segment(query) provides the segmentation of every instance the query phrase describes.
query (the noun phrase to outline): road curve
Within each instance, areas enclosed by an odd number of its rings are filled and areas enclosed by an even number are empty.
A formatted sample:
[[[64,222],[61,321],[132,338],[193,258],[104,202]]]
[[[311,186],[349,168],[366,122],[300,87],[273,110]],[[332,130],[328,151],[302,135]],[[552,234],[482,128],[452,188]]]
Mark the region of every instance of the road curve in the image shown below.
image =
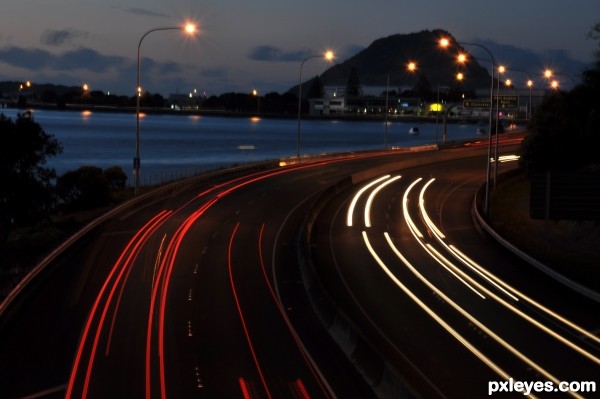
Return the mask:
[[[4,397],[13,398],[41,395],[74,398],[134,397],[159,398],[215,397],[268,398],[371,397],[375,394],[351,363],[315,314],[305,293],[298,254],[302,227],[318,196],[326,189],[352,176],[359,182],[389,170],[404,175],[379,190],[371,211],[372,227],[347,227],[342,216],[355,190],[344,191],[326,206],[313,231],[314,259],[327,292],[374,350],[397,370],[416,392],[453,397],[467,371],[474,379],[469,392],[480,392],[482,382],[499,378],[497,372],[463,346],[390,277],[402,273],[422,303],[468,340],[485,340],[482,351],[514,376],[525,377],[513,353],[490,338],[475,321],[502,315],[493,323],[516,325],[513,339],[520,346],[531,333],[544,345],[552,345],[556,338],[533,327],[520,316],[514,316],[500,301],[474,301],[477,295],[439,267],[432,268],[430,256],[423,258],[423,248],[408,235],[407,214],[421,223],[423,216],[414,206],[404,212],[397,206],[411,181],[404,173],[428,177],[443,171],[426,191],[432,217],[454,244],[472,258],[501,256],[498,247],[473,231],[465,204],[481,180],[482,147],[423,153],[382,152],[311,162],[185,186],[172,195],[155,199],[119,215],[76,243],[42,271],[11,304],[0,319],[0,385]],[[532,297],[547,300],[560,314],[567,314],[585,331],[592,330],[595,307],[511,259],[481,264]],[[445,289],[436,294],[396,259],[390,275],[380,266],[396,258],[395,245],[410,263],[420,263],[428,281]],[[597,345],[564,325],[559,333],[596,356]],[[465,321],[442,295],[447,295],[474,314],[474,321]],[[557,353],[593,366],[593,359],[569,348]],[[418,203],[416,190],[423,190],[424,181],[407,193],[411,204]],[[526,282],[533,278],[544,283],[532,289]],[[560,291],[561,301],[548,294],[548,289]],[[574,369],[568,376],[585,378]],[[545,356],[541,348],[529,356]],[[542,312],[530,303],[527,311]],[[430,237],[430,245],[443,246]]]

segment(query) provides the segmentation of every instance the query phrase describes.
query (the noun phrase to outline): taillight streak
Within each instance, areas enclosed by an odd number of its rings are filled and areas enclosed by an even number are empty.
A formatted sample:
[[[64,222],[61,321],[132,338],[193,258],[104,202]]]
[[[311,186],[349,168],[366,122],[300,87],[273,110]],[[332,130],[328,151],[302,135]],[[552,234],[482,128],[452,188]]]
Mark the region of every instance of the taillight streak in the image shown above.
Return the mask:
[[[109,285],[113,277],[120,268],[120,271],[113,283],[112,288],[108,297],[98,326],[96,332],[92,349],[90,353],[88,364],[85,377],[84,386],[81,397],[86,398],[89,386],[89,382],[99,337],[104,321],[105,316],[108,309],[115,290],[125,270],[129,268],[143,243],[148,239],[149,235],[157,229],[166,219],[172,213],[169,211],[162,211],[145,224],[135,235],[121,253],[118,259],[113,266],[100,291],[88,316],[79,344],[68,385],[66,396],[67,399],[71,398],[83,353],[91,328],[92,323],[95,318],[103,296]],[[125,262],[122,264],[124,258],[126,258]]]
[[[167,292],[171,274],[177,253],[184,237],[188,230],[199,217],[218,200],[214,199],[206,203],[199,209],[191,214],[177,230],[169,244],[160,265],[152,291],[148,318],[146,340],[146,397],[151,398],[151,374],[152,354],[151,350],[152,344],[152,333],[155,316],[155,310],[160,289],[161,291],[158,321],[158,341],[159,375],[161,397],[166,399],[166,385],[164,359],[164,324]]]
[[[267,285],[270,294],[273,300],[297,347],[306,364],[321,388],[325,396],[329,396],[327,390],[323,385],[322,380],[313,366],[302,344],[296,334],[294,329],[289,320],[274,290],[267,274],[263,256],[262,248],[263,236],[265,226],[263,222],[260,230],[258,244],[259,258],[263,276]],[[305,393],[304,398],[309,398],[305,388],[300,379],[296,379],[303,392]]]
[[[272,398],[256,353],[247,327],[239,299],[237,293],[234,281],[232,270],[231,251],[232,253],[233,242],[237,231],[239,227],[239,223],[237,223],[231,236],[228,251],[228,268],[231,288],[236,305],[238,313],[249,348],[260,378],[268,398]]]

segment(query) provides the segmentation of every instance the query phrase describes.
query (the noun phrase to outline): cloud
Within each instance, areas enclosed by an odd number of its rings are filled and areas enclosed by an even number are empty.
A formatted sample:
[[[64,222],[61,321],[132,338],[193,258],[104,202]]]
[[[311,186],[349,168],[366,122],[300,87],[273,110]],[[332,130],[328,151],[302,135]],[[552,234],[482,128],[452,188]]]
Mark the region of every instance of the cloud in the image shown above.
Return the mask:
[[[25,68],[30,69],[35,71],[43,69],[48,66],[49,62],[54,58],[54,55],[44,50],[38,49],[26,49],[10,46],[0,49],[0,59],[2,62],[15,67]]]
[[[51,46],[60,46],[64,44],[69,43],[79,38],[87,38],[88,34],[87,32],[71,29],[58,30],[54,30],[46,29],[42,34],[40,41],[43,44]]]
[[[125,9],[126,12],[133,14],[145,16],[159,17],[162,18],[166,17],[170,17],[169,15],[162,13],[156,12],[145,8],[141,8],[135,7],[133,8]]]
[[[126,61],[125,57],[104,55],[92,49],[85,48],[75,50],[66,52],[59,56],[55,57],[55,67],[58,69],[70,70],[85,69],[94,72],[105,72],[112,68],[118,67],[124,64]]]
[[[87,70],[94,72],[105,72],[112,68],[119,67],[126,63],[126,59],[122,57],[105,55],[88,48],[82,48],[75,50],[65,52],[61,54],[54,54],[41,49],[26,49],[12,46],[0,49],[0,60],[5,63],[12,66],[38,71],[46,69],[51,69],[59,71]]]
[[[250,59],[256,61],[286,62],[294,62],[301,61],[308,56],[312,55],[313,52],[306,50],[288,51],[275,47],[267,45],[260,45],[251,50],[247,57]]]

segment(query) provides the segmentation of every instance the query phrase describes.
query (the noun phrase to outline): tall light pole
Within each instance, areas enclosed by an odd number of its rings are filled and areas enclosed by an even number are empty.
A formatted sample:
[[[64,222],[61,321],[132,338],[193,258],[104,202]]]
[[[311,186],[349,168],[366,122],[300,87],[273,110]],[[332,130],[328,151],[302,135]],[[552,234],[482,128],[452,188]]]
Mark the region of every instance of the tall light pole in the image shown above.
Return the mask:
[[[529,90],[529,101],[527,111],[527,119],[528,121],[531,117],[532,107],[532,93],[533,81],[531,75],[527,72],[523,70],[511,68],[506,68],[507,71],[519,72],[524,74],[526,75],[528,79],[526,83],[527,86]]]
[[[488,136],[488,151],[486,163],[486,184],[484,204],[484,212],[485,216],[488,216],[489,206],[490,166],[491,160],[491,152],[492,138],[491,134],[492,124],[493,102],[494,82],[495,60],[490,50],[484,46],[478,44],[463,42],[456,42],[459,44],[465,46],[475,46],[480,48],[487,52],[491,59],[492,63],[492,71],[490,93],[490,109],[489,113]],[[450,44],[450,40],[447,38],[443,38],[439,40],[440,47],[447,48]]]
[[[309,56],[303,59],[300,66],[299,78],[298,101],[298,107],[297,130],[297,158],[300,159],[300,133],[301,115],[302,93],[302,72],[304,63],[309,60],[315,58],[319,58],[323,57],[327,61],[333,60],[334,56],[333,51],[328,51],[323,55],[315,55]]]
[[[384,134],[384,150],[387,150],[388,134],[388,125],[389,103],[390,78],[390,74],[388,71],[386,85],[385,107]],[[417,69],[417,65],[415,61],[411,61],[406,64],[406,70],[410,73],[414,73]]]
[[[258,90],[254,89],[253,88],[252,95],[257,98],[257,116],[260,115],[260,98]]]
[[[137,51],[137,75],[136,98],[136,147],[135,156],[133,162],[134,172],[135,178],[134,195],[138,194],[140,179],[140,168],[141,164],[140,157],[140,98],[142,93],[140,73],[140,64],[141,46],[143,41],[146,36],[155,31],[176,30],[183,30],[192,35],[196,30],[196,26],[190,23],[184,26],[155,28],[148,31],[140,38]]]

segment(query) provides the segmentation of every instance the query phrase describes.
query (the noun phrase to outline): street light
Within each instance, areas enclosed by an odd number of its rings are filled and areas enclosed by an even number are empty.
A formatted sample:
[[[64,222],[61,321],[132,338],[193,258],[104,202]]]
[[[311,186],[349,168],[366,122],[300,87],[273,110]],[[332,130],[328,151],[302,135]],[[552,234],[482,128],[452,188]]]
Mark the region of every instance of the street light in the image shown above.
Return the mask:
[[[531,117],[532,107],[532,93],[533,81],[530,74],[523,70],[511,68],[506,68],[507,71],[519,72],[524,74],[526,75],[528,79],[526,83],[527,86],[529,90],[529,102],[527,112],[527,117],[528,121]]]
[[[568,77],[571,81],[574,89],[576,85],[575,80],[571,75],[567,74],[562,74],[556,73],[550,69],[546,69],[544,72],[544,76],[546,79],[550,79],[555,76],[559,76]],[[551,88],[554,89],[558,89],[559,85],[559,82],[555,79],[551,81]]]
[[[480,48],[487,52],[491,59],[492,63],[492,70],[490,94],[490,109],[489,114],[488,137],[488,151],[486,163],[486,186],[484,204],[484,214],[488,217],[489,203],[489,178],[490,174],[491,152],[491,145],[492,141],[491,134],[492,125],[493,101],[494,81],[495,61],[493,55],[489,49],[482,45],[464,42],[458,42],[456,43],[465,46],[475,46]],[[439,44],[441,47],[446,48],[450,46],[450,40],[447,38],[440,38]]]
[[[384,131],[384,150],[387,150],[388,134],[388,121],[389,107],[390,75],[389,71],[387,75],[386,88],[385,110]],[[417,63],[413,61],[409,61],[406,65],[406,70],[410,73],[415,73],[418,68]]]
[[[257,98],[257,114],[260,114],[260,97],[258,91],[255,89],[253,89],[252,94],[254,96]]]
[[[146,36],[155,31],[176,30],[182,30],[192,35],[196,30],[196,25],[189,23],[184,26],[155,28],[148,31],[140,38],[137,51],[137,65],[136,108],[136,150],[133,162],[135,180],[134,195],[137,195],[139,187],[140,177],[140,164],[141,166],[140,157],[140,99],[142,92],[140,73],[140,59],[142,42]]]
[[[309,56],[303,59],[300,66],[299,79],[298,104],[298,109],[297,132],[297,158],[300,159],[300,133],[301,115],[302,93],[302,71],[304,63],[309,60],[315,58],[319,58],[323,57],[327,61],[332,61],[334,58],[334,53],[331,51],[327,51],[322,55],[315,55]]]

